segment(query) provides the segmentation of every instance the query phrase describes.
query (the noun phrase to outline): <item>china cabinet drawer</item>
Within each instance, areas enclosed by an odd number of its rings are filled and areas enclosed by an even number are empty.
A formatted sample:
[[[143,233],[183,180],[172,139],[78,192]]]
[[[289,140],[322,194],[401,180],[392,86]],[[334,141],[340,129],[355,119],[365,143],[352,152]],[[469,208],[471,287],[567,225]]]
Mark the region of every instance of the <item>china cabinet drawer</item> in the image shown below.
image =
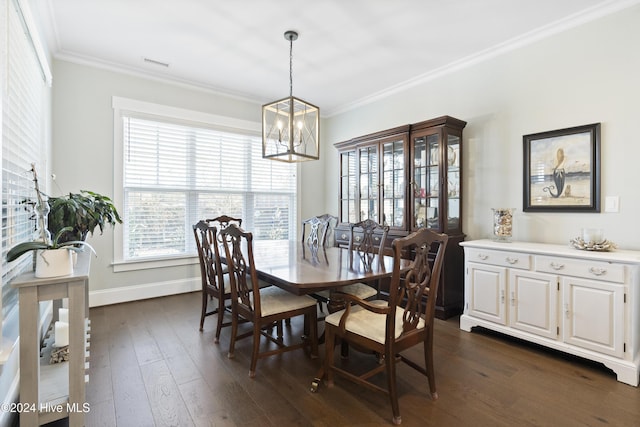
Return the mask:
[[[520,269],[530,269],[531,265],[531,257],[527,254],[511,252],[475,249],[468,249],[468,261],[473,262]]]
[[[535,256],[535,270],[541,272],[558,274],[577,277],[617,283],[625,283],[625,266],[618,264],[611,264],[606,262],[590,261],[555,257],[543,256]]]

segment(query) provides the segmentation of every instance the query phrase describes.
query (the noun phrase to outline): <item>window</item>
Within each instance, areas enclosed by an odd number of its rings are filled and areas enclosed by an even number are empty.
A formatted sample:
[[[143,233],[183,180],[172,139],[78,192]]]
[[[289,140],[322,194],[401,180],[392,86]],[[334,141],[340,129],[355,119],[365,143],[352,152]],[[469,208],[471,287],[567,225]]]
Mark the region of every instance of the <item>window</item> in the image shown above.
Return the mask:
[[[31,254],[8,264],[5,259],[6,252],[16,244],[37,237],[32,206],[30,202],[35,200],[35,194],[31,163],[35,163],[37,170],[42,178],[46,172],[46,136],[47,110],[45,106],[46,96],[46,84],[51,78],[48,65],[41,52],[28,9],[23,1],[11,1],[0,13],[0,27],[7,45],[0,47],[0,67],[6,70],[6,75],[0,72],[0,93],[2,98],[0,135],[2,139],[2,295],[0,303],[4,320],[17,305],[17,292],[8,284],[11,280],[31,265]]]
[[[261,159],[261,139],[253,129],[230,128],[210,123],[190,122],[178,117],[150,115],[144,111],[137,112],[122,110],[117,121],[121,124],[122,141],[123,187],[122,201],[123,211],[122,261],[141,261],[147,259],[196,255],[195,244],[192,239],[192,225],[201,219],[210,218],[223,214],[243,218],[243,228],[253,232],[255,239],[294,239],[296,234],[296,165]],[[127,103],[120,98],[116,98],[114,104]],[[189,112],[181,110],[188,117]]]

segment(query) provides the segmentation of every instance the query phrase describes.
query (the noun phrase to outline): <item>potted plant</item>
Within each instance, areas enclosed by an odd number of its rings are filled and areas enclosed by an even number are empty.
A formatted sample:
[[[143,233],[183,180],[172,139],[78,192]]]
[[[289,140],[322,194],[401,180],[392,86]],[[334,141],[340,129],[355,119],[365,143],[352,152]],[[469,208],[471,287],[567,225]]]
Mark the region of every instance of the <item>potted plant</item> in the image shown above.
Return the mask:
[[[95,254],[94,249],[84,241],[89,231],[92,235],[95,229],[99,227],[101,234],[107,224],[114,226],[122,221],[110,198],[99,194],[84,190],[79,193],[74,193],[61,197],[51,197],[45,201],[39,188],[34,164],[32,170],[37,198],[35,205],[35,211],[40,232],[40,239],[20,243],[9,250],[6,256],[8,262],[15,260],[29,251],[36,251],[36,277],[52,277],[71,274],[73,270],[73,260],[72,253],[82,250],[85,245]]]
[[[95,255],[95,251],[86,241],[74,241],[60,242],[60,237],[65,233],[72,231],[73,227],[65,227],[49,241],[43,240],[29,241],[20,243],[13,247],[7,252],[6,257],[8,262],[14,261],[22,255],[30,251],[36,251],[36,265],[35,276],[40,278],[45,277],[52,277],[68,275],[73,272],[73,261],[72,252],[79,252],[84,246],[88,247]]]
[[[60,234],[59,242],[76,241],[84,241],[88,233],[93,234],[97,226],[101,235],[107,225],[114,226],[122,221],[118,212],[110,198],[91,191],[81,190],[81,193],[73,193],[60,197],[49,197],[48,202],[49,207],[48,218],[48,229],[51,235],[57,235],[64,229],[71,226],[71,230],[66,230]]]

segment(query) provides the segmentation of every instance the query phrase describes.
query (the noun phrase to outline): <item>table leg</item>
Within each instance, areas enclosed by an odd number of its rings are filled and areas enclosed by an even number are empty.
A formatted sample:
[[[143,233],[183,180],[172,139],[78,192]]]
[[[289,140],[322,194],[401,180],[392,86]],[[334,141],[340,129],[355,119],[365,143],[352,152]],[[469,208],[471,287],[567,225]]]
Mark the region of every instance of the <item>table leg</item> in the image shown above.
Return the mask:
[[[327,302],[327,309],[330,314],[336,312],[345,308],[345,300],[332,290],[330,292],[330,296]],[[310,391],[314,393],[317,392],[323,379],[324,379],[326,373],[323,364],[312,381]],[[348,357],[348,347],[346,343],[342,341],[341,348],[341,353],[342,357]],[[323,331],[320,340],[326,344],[325,337],[325,332]]]

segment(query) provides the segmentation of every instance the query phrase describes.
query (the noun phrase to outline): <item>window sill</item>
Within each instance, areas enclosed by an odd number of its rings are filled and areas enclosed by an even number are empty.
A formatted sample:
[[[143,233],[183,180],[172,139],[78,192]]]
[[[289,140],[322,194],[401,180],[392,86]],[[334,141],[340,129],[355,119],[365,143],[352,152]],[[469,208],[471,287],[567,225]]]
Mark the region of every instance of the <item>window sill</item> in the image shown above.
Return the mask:
[[[114,272],[123,272],[140,270],[162,268],[179,266],[197,264],[199,263],[198,257],[193,255],[188,256],[184,256],[172,258],[156,258],[144,260],[126,261],[117,261],[112,264],[113,266]]]

